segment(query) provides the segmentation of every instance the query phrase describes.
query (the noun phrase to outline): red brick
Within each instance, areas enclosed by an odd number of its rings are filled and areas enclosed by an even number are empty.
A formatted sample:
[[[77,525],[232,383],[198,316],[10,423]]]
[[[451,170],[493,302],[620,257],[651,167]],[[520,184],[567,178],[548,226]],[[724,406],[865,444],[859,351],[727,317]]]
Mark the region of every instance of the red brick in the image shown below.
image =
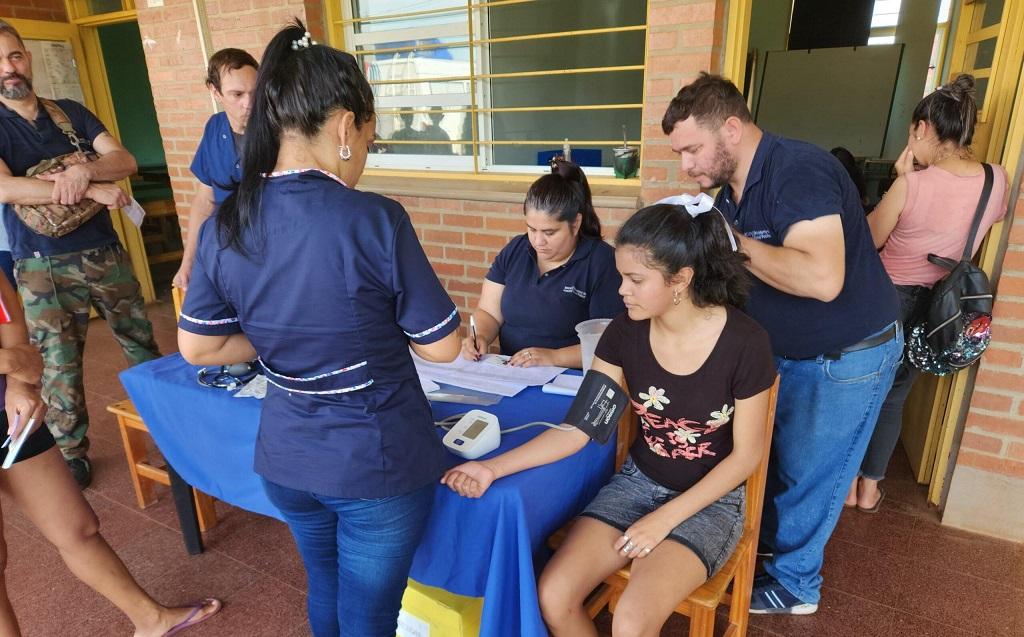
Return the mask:
[[[657,50],[669,50],[675,48],[677,40],[677,33],[674,31],[662,31],[656,32],[652,31],[649,36],[648,41],[648,50],[654,51]]]
[[[642,175],[643,179],[663,182],[667,180],[668,172],[666,168],[661,168],[648,165],[645,165],[642,171]]]
[[[466,244],[473,246],[500,249],[507,243],[507,239],[503,236],[477,233],[467,233],[465,235]]]
[[[1013,398],[1010,396],[984,391],[980,389],[976,389],[971,398],[971,409],[982,409],[984,410],[1009,413],[1013,405]]]
[[[993,312],[994,316],[998,319],[1007,319],[1024,320],[1024,303],[1013,299],[1008,299],[1004,297],[997,297]]]
[[[965,427],[969,429],[983,431],[992,434],[1003,436],[1011,436],[1024,438],[1024,421],[1018,417],[1013,415],[1007,415],[1003,416],[982,414],[973,411],[968,414]]]
[[[988,364],[1011,368],[1020,369],[1024,360],[1024,356],[1021,352],[1004,349],[997,347],[990,347],[984,354],[984,358]],[[1024,388],[1024,378],[1021,379],[1022,388]]]
[[[463,261],[473,263],[486,263],[486,253],[482,250],[469,249],[459,246],[454,246],[450,245],[444,247],[445,258],[451,260]]]
[[[1024,276],[1016,276],[1007,274],[1000,277],[998,284],[997,294],[1000,295],[1024,296]]]
[[[680,34],[681,36],[679,45],[682,47],[691,47],[712,46],[714,38],[714,30],[705,28],[692,28],[690,29],[683,29]]]
[[[423,212],[414,210],[409,212],[410,219],[411,219],[414,226],[435,225],[441,225],[441,216],[439,213],[431,212]]]
[[[454,232],[445,230],[424,229],[424,241],[443,244],[462,244],[462,234],[458,232]]]
[[[496,202],[468,201],[463,201],[463,211],[468,213],[471,212],[490,212],[507,213],[511,211],[515,208],[521,210],[521,205]]]
[[[649,24],[691,24],[697,22],[712,21],[715,17],[715,1],[698,4],[690,4],[661,7],[652,6],[649,10],[648,19]]]
[[[438,276],[450,276],[460,277],[464,276],[464,266],[461,264],[457,264],[441,262],[435,262],[431,264]],[[448,284],[452,283],[450,280]]]
[[[667,98],[674,97],[678,89],[675,81],[670,79],[650,79],[646,85],[645,94],[648,99],[653,98],[661,98],[667,103]],[[660,126],[657,132],[660,136]]]
[[[1004,442],[1002,439],[969,431],[965,431],[962,440],[962,447],[965,448],[992,454],[999,455],[1002,449]]]
[[[1024,442],[1010,441],[1005,455],[1012,460],[1024,461]]]
[[[1008,276],[1015,276],[1018,278],[1024,278],[1024,275],[1008,275],[1005,271],[1007,270],[1024,272],[1024,251],[1018,250],[1010,249],[1006,252],[1003,264],[1004,274],[1002,275],[1004,278]]]
[[[462,200],[452,199],[421,198],[420,203],[420,208],[431,210],[462,210]]]
[[[1024,478],[1024,463],[1009,459],[996,457],[961,448],[958,458],[957,464],[976,468],[992,473],[1014,477]]]
[[[493,216],[489,216],[484,219],[484,227],[490,230],[499,230],[514,233],[521,233],[525,232],[525,223],[522,213],[511,216],[503,216],[499,217]]]
[[[710,54],[688,53],[687,54],[665,55],[649,55],[647,71],[652,74],[666,73],[681,74],[695,74],[710,67]]]
[[[1008,240],[1009,245],[1016,245],[1014,246],[1024,245],[1024,219],[1022,219],[1020,212],[1024,206],[1018,201],[1017,210],[1017,216],[1011,228]]]
[[[480,228],[484,226],[484,222],[482,217],[478,215],[444,213],[442,217],[443,224],[450,227],[456,227],[458,226],[470,228]]]

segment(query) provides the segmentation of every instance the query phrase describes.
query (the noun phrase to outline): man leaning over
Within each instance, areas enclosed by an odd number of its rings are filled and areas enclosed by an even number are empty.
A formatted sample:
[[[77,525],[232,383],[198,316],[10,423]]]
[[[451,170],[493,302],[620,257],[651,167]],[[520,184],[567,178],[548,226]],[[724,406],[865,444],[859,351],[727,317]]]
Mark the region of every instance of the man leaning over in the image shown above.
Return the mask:
[[[680,155],[682,170],[704,189],[720,187],[715,204],[738,230],[740,249],[748,255],[753,282],[747,312],[769,331],[781,380],[767,481],[761,539],[773,555],[765,564],[766,573],[756,580],[750,612],[808,614],[817,611],[825,546],[837,522],[848,487],[858,469],[902,352],[897,295],[875,251],[855,186],[839,162],[827,152],[812,145],[764,132],[754,124],[741,93],[725,78],[703,74],[695,82],[682,88],[669,105],[662,124],[673,151]]]

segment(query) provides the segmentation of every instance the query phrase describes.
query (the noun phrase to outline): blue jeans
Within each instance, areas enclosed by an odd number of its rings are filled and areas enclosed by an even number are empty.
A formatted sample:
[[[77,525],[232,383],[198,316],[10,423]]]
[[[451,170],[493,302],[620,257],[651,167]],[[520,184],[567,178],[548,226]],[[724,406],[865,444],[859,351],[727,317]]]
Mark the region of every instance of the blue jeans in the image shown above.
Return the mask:
[[[848,488],[858,471],[883,401],[891,385],[903,352],[903,334],[900,326],[894,339],[872,348],[844,354],[837,361],[822,357],[806,360],[776,359],[780,382],[762,522],[762,539],[774,552],[774,557],[765,564],[765,570],[804,603],[819,602],[824,548],[836,525]]]
[[[263,485],[269,499],[280,511],[288,524],[306,568],[308,583],[307,603],[310,626],[315,637],[394,637],[402,599],[412,561],[430,514],[435,488],[433,482],[406,495],[375,499],[344,499],[291,489],[263,479]]]

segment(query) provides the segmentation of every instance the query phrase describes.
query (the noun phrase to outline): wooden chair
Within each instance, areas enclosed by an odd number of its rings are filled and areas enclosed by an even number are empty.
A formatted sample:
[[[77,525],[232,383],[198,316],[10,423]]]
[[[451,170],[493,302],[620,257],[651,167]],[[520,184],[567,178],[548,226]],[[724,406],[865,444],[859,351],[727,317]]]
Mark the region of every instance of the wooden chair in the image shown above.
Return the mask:
[[[154,483],[170,486],[170,481],[166,468],[150,463],[147,443],[148,429],[130,400],[126,399],[107,406],[107,410],[116,416],[124,447],[129,470],[139,507],[146,508],[156,502]],[[200,530],[205,531],[214,527],[217,522],[213,498],[193,488]],[[176,288],[171,288],[176,317],[180,314],[184,293]]]
[[[743,532],[734,553],[714,577],[707,581],[676,607],[674,612],[690,617],[689,637],[712,637],[714,633],[716,609],[722,603],[730,605],[728,624],[722,637],[741,637],[746,636],[766,478],[774,421],[775,408],[779,381],[777,377],[770,393],[762,456],[758,466],[746,482],[746,506]],[[595,618],[606,605],[612,613],[629,580],[630,570],[628,565],[607,578],[586,601],[585,608],[591,618]],[[626,422],[620,421],[616,460],[619,467],[625,460],[631,440],[634,419],[630,417]],[[557,546],[563,540],[568,527],[564,527],[548,543]],[[726,591],[731,583],[733,588],[731,594]]]

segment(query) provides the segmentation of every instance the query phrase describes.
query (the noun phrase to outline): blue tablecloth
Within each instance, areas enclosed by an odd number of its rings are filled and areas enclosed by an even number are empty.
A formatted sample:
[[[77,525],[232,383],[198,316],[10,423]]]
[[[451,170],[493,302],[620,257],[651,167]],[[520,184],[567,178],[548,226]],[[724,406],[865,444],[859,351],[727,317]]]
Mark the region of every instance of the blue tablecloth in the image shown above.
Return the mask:
[[[535,561],[546,559],[545,539],[580,511],[611,476],[615,448],[614,439],[602,447],[591,442],[582,451],[562,461],[500,480],[479,500],[465,499],[438,485],[430,524],[415,558],[410,577],[424,584],[439,587],[456,594],[484,598],[481,636],[547,635],[537,604]],[[259,400],[232,398],[230,392],[198,385],[195,369],[176,354],[133,367],[119,374],[123,384],[165,458],[189,484],[225,502],[255,512],[279,518],[279,514],[266,498],[252,465],[260,408]],[[499,416],[503,429],[538,420],[560,423],[572,399],[543,393],[537,388],[532,388],[484,409]],[[519,445],[542,432],[544,428],[534,427],[502,436],[501,452]],[[472,409],[472,405],[433,403],[435,419]],[[462,459],[451,455],[453,466]]]

